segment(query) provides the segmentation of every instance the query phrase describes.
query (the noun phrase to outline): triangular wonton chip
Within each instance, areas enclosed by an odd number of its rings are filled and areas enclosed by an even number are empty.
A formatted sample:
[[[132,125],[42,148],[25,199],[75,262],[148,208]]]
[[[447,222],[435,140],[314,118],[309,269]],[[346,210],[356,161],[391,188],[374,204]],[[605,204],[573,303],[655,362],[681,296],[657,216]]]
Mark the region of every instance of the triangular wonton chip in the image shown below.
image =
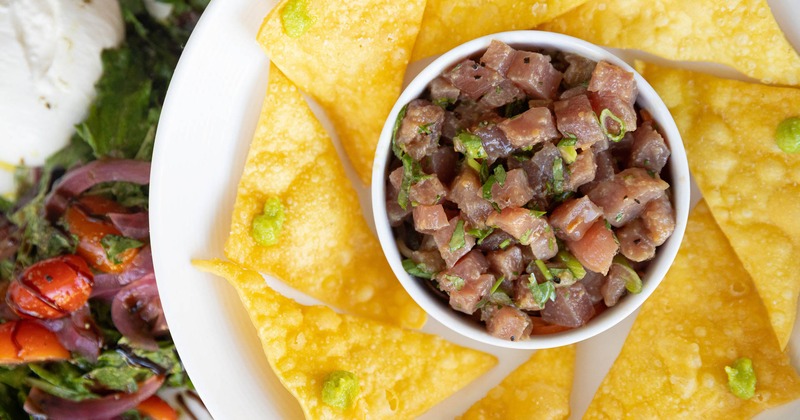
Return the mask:
[[[567,419],[570,413],[570,400],[575,368],[575,344],[559,348],[538,350],[531,358],[516,369],[482,399],[476,403],[462,416],[460,420],[511,419],[536,419],[540,420],[551,419]]]
[[[537,25],[548,21],[586,2],[588,0],[502,0],[489,2],[478,0],[428,0],[423,17],[422,24],[412,55],[412,61],[445,52],[460,44],[482,36],[503,31],[532,29]]]
[[[684,141],[691,170],[714,216],[753,280],[766,308],[782,349],[786,346],[794,325],[800,284],[800,162],[800,154],[786,154],[776,146],[775,135],[778,124],[787,117],[800,116],[800,89],[773,87],[722,79],[691,72],[661,68],[647,64],[643,74],[659,93],[673,114]]]
[[[617,359],[599,388],[584,418],[720,418],[749,418],[762,411],[800,397],[800,380],[770,329],[766,311],[749,278],[705,204],[701,201],[691,214],[684,239],[675,262],[660,286],[643,306]],[[755,395],[748,400],[740,399],[729,390],[725,368],[741,357],[751,358],[756,377]]]
[[[225,277],[237,290],[255,326],[270,364],[285,387],[298,399],[307,418],[313,419],[352,418],[413,418],[454,393],[496,365],[494,356],[453,344],[438,337],[336,312],[324,306],[303,306],[269,288],[260,274],[227,262],[215,261],[194,261],[197,268]],[[340,409],[325,405],[321,396],[324,379],[333,371],[352,372],[358,379],[360,391],[350,409]]]
[[[245,266],[274,276],[318,299],[352,313],[407,327],[420,328],[425,322],[425,313],[411,298],[394,276],[377,240],[363,218],[357,196],[345,174],[332,143],[295,86],[273,66],[270,70],[268,90],[240,182],[232,218],[231,232],[225,247],[226,257]],[[277,245],[260,246],[251,234],[254,218],[263,211],[266,201],[274,197],[279,198],[285,209],[285,220]]]
[[[298,86],[317,100],[327,112],[358,175],[364,183],[370,184],[373,159],[380,133],[390,111],[399,94],[406,68],[419,28],[426,0],[397,1],[393,0],[284,0],[267,16],[258,34],[258,40],[269,56],[271,61]]]
[[[667,59],[679,61],[712,62],[728,65],[746,75],[767,83],[796,85],[800,84],[800,57],[788,42],[773,16],[766,0],[741,0],[734,2],[723,0],[594,0],[540,27],[540,29],[568,34],[598,44],[611,47],[641,50]]]

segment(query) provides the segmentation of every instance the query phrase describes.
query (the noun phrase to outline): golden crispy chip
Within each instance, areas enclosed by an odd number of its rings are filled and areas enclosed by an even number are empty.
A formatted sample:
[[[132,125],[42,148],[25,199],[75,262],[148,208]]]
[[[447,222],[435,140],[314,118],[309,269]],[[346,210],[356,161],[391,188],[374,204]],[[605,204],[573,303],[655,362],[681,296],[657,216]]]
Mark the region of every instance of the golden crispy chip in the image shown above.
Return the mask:
[[[370,183],[373,158],[381,130],[392,107],[399,94],[405,71],[419,28],[425,4],[424,0],[395,1],[391,0],[284,0],[267,16],[258,34],[258,40],[269,56],[271,61],[304,91],[312,95],[326,110],[356,171],[363,182]]]
[[[250,149],[239,186],[232,219],[231,232],[225,247],[227,257],[245,266],[280,278],[292,286],[318,299],[352,313],[407,327],[419,328],[425,323],[425,314],[408,295],[396,279],[383,255],[379,244],[362,217],[358,199],[343,170],[331,141],[308,107],[297,88],[273,66],[270,70],[268,89],[259,122]],[[254,218],[262,212],[269,197],[278,197],[283,205],[285,218],[278,244],[270,246],[260,246],[250,234]]]
[[[683,242],[675,262],[661,285],[643,306],[619,355],[590,405],[585,418],[676,418],[700,416],[706,418],[749,418],[761,411],[800,397],[800,380],[770,329],[766,311],[753,286],[752,282],[709,212],[707,205],[701,201],[691,215]],[[728,388],[728,379],[724,368],[740,357],[751,358],[757,378],[755,396],[748,400],[737,398]]]
[[[575,368],[575,344],[559,348],[540,350],[515,370],[481,400],[474,404],[461,418],[462,420],[493,419],[567,419],[570,413],[570,400]]]
[[[682,134],[691,170],[711,210],[755,284],[765,304],[782,349],[786,346],[794,325],[800,284],[800,172],[800,155],[783,153],[776,145],[775,134],[778,124],[787,117],[800,115],[800,89],[779,88],[722,79],[690,72],[659,68],[648,64],[643,74],[660,94],[671,111]]]
[[[497,32],[513,30],[531,29],[537,25],[550,20],[586,2],[587,0],[503,0],[490,2],[479,0],[428,0],[421,27],[412,55],[412,61],[442,53],[469,40]]]
[[[766,0],[740,0],[733,3],[726,0],[594,0],[540,27],[540,29],[568,34],[598,44],[617,48],[638,49],[667,59],[681,61],[714,62],[728,65],[746,75],[767,83],[796,85],[800,83],[800,57],[786,39],[774,18]]]
[[[259,274],[231,263],[215,260],[193,262],[198,268],[225,277],[237,290],[256,328],[269,362],[283,384],[299,401],[308,419],[354,418],[413,418],[454,393],[496,365],[495,356],[452,344],[438,337],[352,316],[339,314],[324,306],[302,306],[270,289]],[[341,410],[323,404],[321,393],[324,380],[329,373],[339,370],[354,373],[358,378],[360,391],[351,410]]]

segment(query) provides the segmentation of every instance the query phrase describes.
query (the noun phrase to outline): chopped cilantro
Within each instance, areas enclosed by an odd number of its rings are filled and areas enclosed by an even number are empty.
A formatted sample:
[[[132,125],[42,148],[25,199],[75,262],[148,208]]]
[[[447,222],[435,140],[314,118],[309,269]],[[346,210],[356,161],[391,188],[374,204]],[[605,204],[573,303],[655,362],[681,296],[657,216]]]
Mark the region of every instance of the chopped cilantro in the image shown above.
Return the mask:
[[[574,277],[578,279],[582,279],[586,274],[586,270],[576,258],[570,253],[564,250],[558,252],[557,256],[560,261],[570,270]]]
[[[479,229],[475,228],[467,230],[467,234],[476,238],[478,245],[482,244],[483,240],[491,234],[494,230],[494,228],[488,227],[484,229]]]
[[[455,101],[454,99],[446,98],[447,97],[443,98],[438,98],[433,101],[434,104],[444,109],[447,109],[456,102]]]
[[[544,261],[540,259],[536,259],[534,262],[537,267],[540,271],[546,280],[552,280],[553,276],[549,268],[545,265]]]
[[[465,283],[464,279],[458,276],[446,274],[442,276],[446,280],[450,282],[455,290],[460,290],[464,287]]]
[[[450,240],[449,243],[449,251],[453,252],[464,247],[466,244],[465,237],[464,224],[463,220],[458,220]]]
[[[533,209],[531,209],[530,212],[531,215],[537,218],[541,218],[543,216],[548,212],[539,210]]]
[[[548,300],[551,301],[555,301],[556,295],[555,284],[549,279],[542,283],[537,283],[534,275],[530,275],[528,286],[532,294],[533,299],[540,308],[544,308]]]
[[[417,133],[420,134],[424,134],[428,135],[432,133],[431,126],[435,123],[424,123],[426,124],[419,125],[417,128]]]
[[[570,137],[566,137],[560,140],[557,147],[565,163],[570,164],[574,162],[577,158],[577,153],[576,146],[577,139],[574,135],[570,135]]]
[[[434,273],[430,272],[425,264],[420,263],[418,264],[410,259],[406,259],[402,261],[403,268],[406,272],[416,277],[427,279],[431,279]]]
[[[506,239],[499,244],[499,248],[501,249],[505,249],[506,248],[511,244],[511,240],[510,239]]]
[[[748,358],[743,357],[735,360],[731,366],[725,366],[725,371],[728,377],[728,387],[733,394],[739,398],[746,400],[752,398],[755,394],[755,389],[757,381],[754,369],[753,370],[752,360]]]
[[[457,134],[453,140],[454,140],[455,149],[470,158],[475,159],[483,159],[487,157],[487,154],[485,150],[480,137],[471,133],[463,131],[461,133]]]
[[[403,153],[401,160],[403,165],[403,176],[400,189],[398,193],[398,203],[403,210],[407,209],[409,202],[409,195],[411,186],[420,181],[429,178],[430,176],[424,173],[419,162],[413,159],[410,155]]]
[[[130,249],[142,247],[145,244],[135,239],[112,234],[104,236],[101,240],[101,244],[109,260],[114,264],[121,264],[122,262],[119,255]]]
[[[552,170],[553,176],[553,189],[555,193],[562,193],[564,186],[563,159],[559,157],[554,159]]]
[[[502,165],[497,165],[499,166],[495,167],[493,171],[495,179],[498,184],[498,185],[503,186],[505,182],[507,175],[506,171]]]

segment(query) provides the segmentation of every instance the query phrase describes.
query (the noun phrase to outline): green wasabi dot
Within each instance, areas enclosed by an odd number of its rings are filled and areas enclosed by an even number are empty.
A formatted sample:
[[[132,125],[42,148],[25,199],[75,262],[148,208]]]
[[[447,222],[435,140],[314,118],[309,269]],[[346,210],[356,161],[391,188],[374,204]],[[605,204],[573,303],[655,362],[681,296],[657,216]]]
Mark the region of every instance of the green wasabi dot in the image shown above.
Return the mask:
[[[279,239],[280,235],[285,219],[284,208],[279,198],[275,197],[270,197],[266,202],[264,206],[264,210],[262,214],[255,217],[252,226],[251,235],[258,244],[264,246],[269,246],[277,244]]]
[[[776,142],[778,147],[783,151],[787,153],[800,153],[800,117],[791,117],[784,120],[778,125],[776,133]]]
[[[748,358],[740,358],[734,361],[733,366],[724,366],[728,377],[728,385],[731,392],[736,396],[742,399],[749,399],[754,396],[756,383],[756,376],[752,365],[752,361]]]
[[[326,378],[323,384],[322,393],[322,401],[326,404],[330,406],[342,409],[350,408],[353,404],[360,391],[358,377],[351,372],[338,370],[330,373]]]
[[[289,37],[296,38],[302,35],[315,23],[315,19],[308,13],[307,0],[289,0],[281,11],[281,19],[284,30]]]

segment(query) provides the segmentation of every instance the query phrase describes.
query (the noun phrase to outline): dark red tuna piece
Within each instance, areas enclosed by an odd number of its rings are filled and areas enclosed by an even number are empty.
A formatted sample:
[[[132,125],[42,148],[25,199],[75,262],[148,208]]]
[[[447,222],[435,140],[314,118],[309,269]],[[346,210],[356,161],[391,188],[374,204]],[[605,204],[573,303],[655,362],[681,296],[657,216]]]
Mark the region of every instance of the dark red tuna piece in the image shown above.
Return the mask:
[[[613,261],[613,257],[617,254],[619,247],[611,230],[605,226],[605,222],[601,220],[593,224],[580,240],[576,241],[567,241],[566,244],[570,251],[586,269],[606,275]]]
[[[655,174],[651,175],[643,168],[629,168],[617,174],[612,179],[600,182],[588,194],[589,198],[596,204],[603,209],[604,217],[612,226],[619,227],[640,216],[646,204],[661,195],[670,186]]]
[[[450,293],[464,286],[466,280],[475,280],[482,274],[487,272],[489,265],[484,255],[476,250],[468,253],[453,266],[445,270],[440,272],[435,276],[435,280],[439,283],[439,287],[446,292]]]
[[[523,207],[533,196],[525,171],[521,169],[514,169],[506,173],[506,178],[501,186],[499,182],[495,182],[491,187],[491,191],[492,201],[498,205],[502,209],[508,207]]]
[[[533,52],[517,51],[509,68],[506,76],[526,92],[530,96],[535,99],[555,99],[557,95],[559,86],[563,76],[562,73],[555,69],[550,62],[551,58],[549,56]]]
[[[556,139],[561,137],[557,130],[553,116],[550,110],[546,108],[532,108],[519,115],[503,121],[497,125],[504,133],[513,147],[517,149],[532,146],[539,143]]]
[[[636,218],[617,230],[616,234],[620,245],[620,252],[627,258],[632,261],[639,262],[650,260],[655,256],[656,245],[650,239],[647,234],[647,229],[641,219]]]
[[[422,179],[422,180],[412,185],[409,191],[409,199],[412,204],[432,205],[437,204],[446,198],[447,192],[446,188],[435,175]]]
[[[464,234],[464,244],[455,248],[451,248],[450,243],[457,225],[460,220],[463,224],[463,219],[458,216],[451,219],[448,226],[437,230],[433,235],[442,258],[445,260],[447,267],[453,267],[460,258],[465,255],[471,250],[475,243],[475,239],[471,235]],[[467,227],[465,224],[462,228],[466,231]]]
[[[596,62],[579,55],[570,53],[565,53],[564,58],[569,64],[564,73],[564,81],[567,86],[577,86],[586,83],[588,83],[597,64]]]
[[[426,233],[430,234],[449,225],[447,217],[441,204],[435,205],[419,205],[413,208],[413,217],[415,230],[422,233]]]
[[[440,106],[444,105],[453,104],[457,101],[460,94],[460,90],[443,77],[439,77],[430,82],[430,92],[433,103]]]
[[[567,200],[556,208],[548,218],[555,231],[555,235],[561,239],[575,241],[580,240],[593,224],[603,216],[602,210],[593,203],[588,197],[585,196],[580,198]]]
[[[414,159],[418,161],[436,150],[444,121],[444,109],[425,100],[418,99],[409,103],[405,116],[397,132],[396,141],[397,145]]]
[[[541,312],[542,319],[552,324],[575,328],[583,325],[591,319],[595,314],[594,306],[590,297],[584,286],[580,281],[568,287],[562,287],[556,288],[556,297],[555,301],[548,301]]]
[[[506,76],[508,70],[513,60],[516,50],[501,41],[492,40],[486,51],[480,59],[480,63],[485,66],[496,71],[501,75]]]
[[[524,272],[525,267],[523,263],[523,258],[521,249],[517,246],[510,246],[503,250],[490,251],[486,256],[489,263],[491,271],[499,276],[503,276],[505,279],[512,280],[516,279],[520,274]]]
[[[633,134],[633,144],[631,150],[630,164],[639,167],[658,173],[663,169],[670,155],[670,151],[661,135],[653,127],[651,122],[644,122]]]
[[[597,116],[593,110],[590,101],[586,95],[579,95],[574,97],[554,102],[554,108],[558,130],[565,137],[577,137],[576,147],[583,149],[587,148],[597,142],[602,141],[605,137],[598,122]]]
[[[477,135],[480,138],[487,155],[487,162],[490,164],[500,158],[508,157],[513,152],[514,148],[501,129],[495,124],[490,124],[478,127],[473,130],[473,134]]]
[[[674,231],[676,222],[673,208],[666,191],[663,194],[647,203],[641,217],[643,225],[647,228],[647,237],[657,246],[663,244],[671,235]]]
[[[600,61],[596,66],[592,72],[588,87],[589,91],[597,93],[604,96],[616,96],[622,99],[629,104],[634,104],[638,94],[638,90],[636,84],[633,73],[627,71],[616,65],[604,61]]]
[[[491,204],[482,197],[482,186],[478,174],[471,168],[465,164],[460,173],[452,183],[448,197],[449,200],[457,204],[463,215],[469,222],[472,227],[481,228],[485,226],[486,219],[490,213],[495,212]]]
[[[532,324],[529,316],[518,309],[508,306],[504,306],[498,310],[494,311],[492,315],[486,322],[487,330],[492,336],[511,341],[518,341],[528,339],[532,328]]]
[[[565,179],[563,187],[565,191],[577,191],[579,187],[592,181],[596,175],[597,166],[595,162],[595,154],[590,150],[584,150],[578,154],[575,161],[567,166],[567,170],[565,174]]]
[[[449,302],[451,307],[456,310],[471,315],[478,309],[478,305],[484,297],[488,295],[495,281],[495,277],[490,274],[482,274],[476,279],[472,279],[466,280],[464,286],[457,290],[450,292],[450,297]]]
[[[482,66],[470,59],[466,59],[444,73],[443,77],[469,97],[476,101],[489,92],[492,87],[499,83],[503,78],[499,73],[492,69]]]

